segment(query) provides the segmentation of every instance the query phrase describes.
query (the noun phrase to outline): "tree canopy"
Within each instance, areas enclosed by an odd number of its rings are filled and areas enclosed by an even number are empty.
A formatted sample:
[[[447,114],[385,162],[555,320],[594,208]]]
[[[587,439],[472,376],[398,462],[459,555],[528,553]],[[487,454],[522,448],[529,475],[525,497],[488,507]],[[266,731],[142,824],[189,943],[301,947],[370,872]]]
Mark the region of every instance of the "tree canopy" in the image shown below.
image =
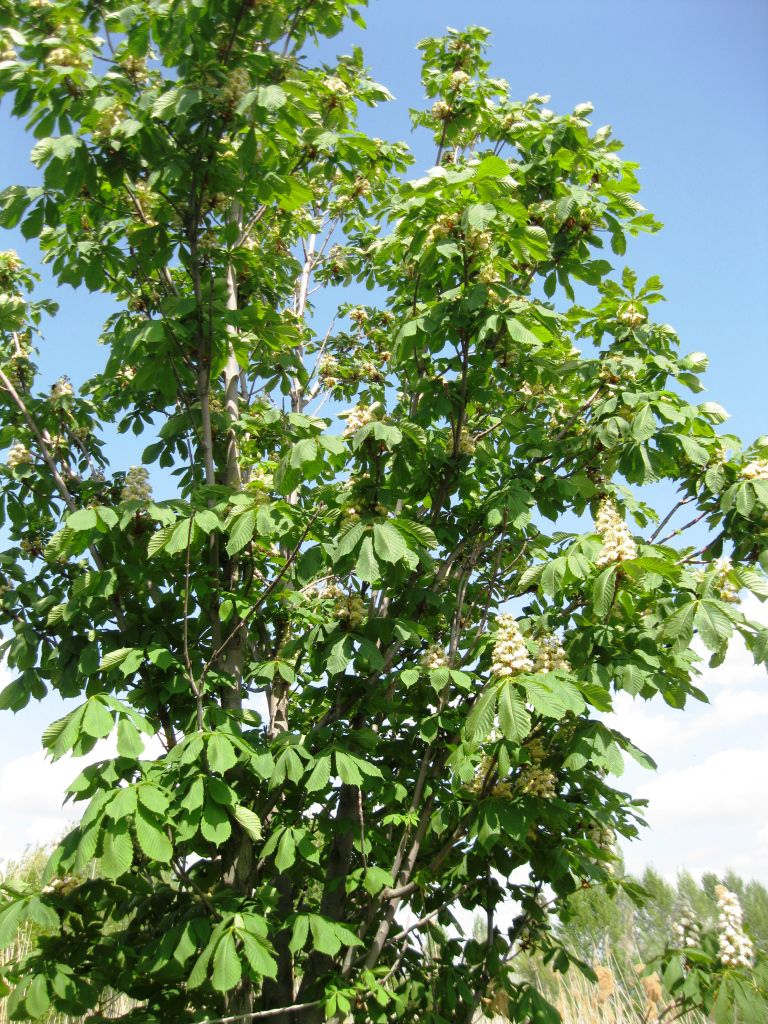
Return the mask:
[[[615,836],[635,836],[642,807],[613,784],[626,756],[650,759],[601,720],[617,690],[679,706],[698,698],[696,635],[718,664],[734,634],[765,664],[768,632],[741,612],[739,591],[768,596],[768,437],[747,447],[718,429],[728,415],[713,401],[697,401],[707,357],[681,353],[674,329],[652,318],[662,282],[640,280],[624,262],[627,238],[659,226],[638,201],[636,169],[608,128],[593,129],[588,103],[559,116],[537,95],[516,102],[504,80],[490,76],[484,29],[473,28],[422,41],[425,109],[413,112],[414,125],[435,138],[434,168],[413,178],[408,147],[361,133],[356,112],[392,98],[368,73],[360,51],[323,64],[313,46],[361,14],[350,0],[23,0],[0,4],[0,91],[37,139],[31,154],[41,183],[7,187],[0,202],[0,224],[35,240],[57,283],[110,294],[117,305],[98,336],[107,359],[77,391],[66,378],[40,388],[34,360],[40,322],[53,304],[31,298],[34,277],[11,251],[0,254],[0,442],[9,449],[2,472],[4,650],[14,677],[0,703],[16,713],[51,690],[78,703],[42,737],[50,756],[89,755],[99,740],[117,736],[113,755],[88,765],[68,789],[84,814],[50,860],[43,887],[12,890],[0,919],[0,943],[29,917],[48,933],[9,973],[13,1013],[34,1019],[53,1008],[100,1021],[107,990],[135,1000],[125,1022],[202,1021],[228,1014],[282,1021],[469,1021],[491,989],[506,990],[513,1020],[557,1020],[544,998],[508,970],[518,951],[536,947],[561,970],[570,958],[550,926],[550,911],[580,887],[637,888],[616,872]],[[114,432],[136,436],[136,466],[117,465],[109,453]],[[482,909],[487,925],[483,942],[461,931],[456,908]],[[727,999],[753,997],[750,971],[734,965]]]

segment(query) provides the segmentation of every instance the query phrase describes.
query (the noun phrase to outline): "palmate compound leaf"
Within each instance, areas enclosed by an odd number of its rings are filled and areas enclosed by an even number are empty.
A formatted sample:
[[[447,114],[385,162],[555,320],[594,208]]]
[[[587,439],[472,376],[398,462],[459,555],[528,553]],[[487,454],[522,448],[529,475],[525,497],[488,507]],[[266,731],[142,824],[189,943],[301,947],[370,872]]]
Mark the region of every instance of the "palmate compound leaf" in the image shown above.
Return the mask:
[[[139,805],[134,818],[137,840],[144,854],[151,860],[166,863],[170,862],[173,852],[173,846],[164,830],[162,821],[149,811]]]
[[[356,572],[358,576],[362,581],[371,583],[378,580],[380,575],[379,565],[374,555],[372,538],[368,535],[363,541],[360,548],[356,565]]]
[[[236,986],[242,977],[242,969],[236,946],[235,938],[232,931],[227,931],[220,939],[213,956],[212,984],[214,989],[220,992],[227,992]]]
[[[236,805],[232,812],[236,820],[252,840],[259,841],[262,837],[262,826],[261,821],[257,815],[251,810],[241,805]]]
[[[235,519],[231,529],[229,539],[226,546],[227,553],[231,555],[235,554],[242,550],[250,541],[253,537],[256,524],[256,511],[253,509],[249,509]]]
[[[138,758],[142,753],[144,749],[144,744],[138,731],[131,721],[126,718],[121,718],[118,724],[117,739],[118,753],[124,757]]]
[[[102,835],[103,851],[100,861],[100,868],[103,875],[108,878],[115,879],[126,873],[130,869],[133,859],[133,843],[125,821],[121,820],[108,826]]]
[[[221,846],[230,837],[232,830],[231,822],[226,811],[222,806],[211,799],[207,798],[204,805],[200,828],[201,834],[210,842],[217,846]]]
[[[237,764],[238,756],[232,744],[226,735],[220,732],[215,732],[208,737],[206,749],[208,762],[211,771],[223,774]]]
[[[468,739],[472,740],[483,741],[489,736],[494,726],[496,709],[499,692],[499,683],[488,683],[476,701],[467,719],[465,728]]]
[[[499,722],[502,732],[506,739],[519,743],[530,732],[531,724],[530,714],[526,711],[524,700],[512,682],[507,682],[499,689],[498,710]]]
[[[238,927],[236,933],[243,943],[243,951],[250,967],[254,974],[260,977],[275,978],[277,973],[277,963],[272,953],[272,949],[264,938]]]
[[[363,943],[351,930],[337,922],[329,920],[317,914],[309,914],[309,925],[314,947],[318,951],[332,956],[336,954],[342,946],[359,946]]]
[[[594,582],[592,594],[595,611],[599,618],[604,619],[608,616],[613,603],[618,569],[618,564],[612,564],[605,568],[596,578]]]
[[[82,720],[85,710],[84,704],[49,725],[44,732],[42,738],[43,746],[51,752],[54,760],[68,752],[74,745],[80,733]]]
[[[706,647],[713,651],[719,650],[730,637],[733,631],[733,625],[719,602],[705,599],[698,602],[695,611],[695,625]]]
[[[376,523],[373,528],[374,536],[374,543],[376,554],[384,561],[395,563],[406,557],[408,549],[401,533],[390,523]]]
[[[331,767],[331,758],[329,754],[318,758],[312,770],[305,786],[306,792],[314,792],[325,789],[330,777]]]
[[[96,739],[104,738],[109,735],[114,727],[114,719],[98,697],[90,697],[85,706],[81,726],[82,731]]]
[[[20,926],[27,917],[29,898],[20,898],[11,903],[0,911],[0,948],[6,949],[14,940]]]

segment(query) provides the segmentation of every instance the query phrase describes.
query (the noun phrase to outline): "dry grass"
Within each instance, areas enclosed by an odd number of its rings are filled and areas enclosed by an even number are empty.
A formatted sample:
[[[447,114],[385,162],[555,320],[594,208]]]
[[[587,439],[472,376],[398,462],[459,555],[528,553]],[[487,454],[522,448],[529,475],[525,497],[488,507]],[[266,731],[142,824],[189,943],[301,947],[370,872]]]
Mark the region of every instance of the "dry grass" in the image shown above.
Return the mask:
[[[668,1024],[673,1021],[683,1024],[707,1024],[707,1018],[696,1012],[677,1017],[673,1006],[666,1000],[657,975],[622,977],[616,968],[598,966],[595,971],[599,979],[594,984],[574,968],[565,975],[542,970],[538,977],[540,990],[559,1012],[564,1024]],[[501,1014],[492,1019],[491,1024],[509,1024],[509,1018]],[[478,1017],[475,1024],[487,1023],[488,1018]]]

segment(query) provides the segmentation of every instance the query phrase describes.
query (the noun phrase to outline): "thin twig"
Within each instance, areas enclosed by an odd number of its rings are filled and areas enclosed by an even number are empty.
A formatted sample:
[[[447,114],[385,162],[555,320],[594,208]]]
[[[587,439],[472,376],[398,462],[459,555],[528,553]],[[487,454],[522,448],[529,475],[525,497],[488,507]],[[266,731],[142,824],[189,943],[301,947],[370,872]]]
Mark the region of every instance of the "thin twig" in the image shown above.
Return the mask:
[[[276,1017],[284,1013],[291,1013],[316,1007],[322,1005],[323,1000],[316,1000],[309,1002],[298,1003],[283,1007],[253,1012],[237,1015],[233,1015],[200,1021],[198,1024],[233,1024],[235,1022],[268,1019],[272,1017]]]
[[[651,535],[648,541],[649,544],[653,544],[658,536],[666,525],[680,508],[694,500],[694,496],[688,496],[677,502],[666,516],[661,521],[656,529]]]

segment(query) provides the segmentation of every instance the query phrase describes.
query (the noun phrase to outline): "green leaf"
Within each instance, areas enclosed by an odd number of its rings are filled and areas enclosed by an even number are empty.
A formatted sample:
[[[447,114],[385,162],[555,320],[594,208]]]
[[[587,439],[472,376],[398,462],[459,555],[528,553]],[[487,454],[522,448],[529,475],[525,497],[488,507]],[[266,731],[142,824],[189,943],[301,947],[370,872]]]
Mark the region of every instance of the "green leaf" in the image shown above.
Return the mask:
[[[152,535],[149,540],[147,550],[148,557],[152,557],[164,548],[169,541],[175,529],[174,525],[168,525],[162,527],[154,533]]]
[[[371,866],[366,869],[363,880],[363,888],[372,896],[377,895],[383,888],[393,886],[394,882],[389,872],[381,868],[375,866]]]
[[[341,941],[331,923],[318,915],[314,914],[309,914],[309,924],[315,950],[334,957],[341,947]]]
[[[232,827],[226,809],[213,800],[207,798],[204,805],[200,827],[200,831],[204,838],[219,848],[230,838]]]
[[[356,573],[361,580],[367,582],[376,582],[379,578],[379,567],[373,552],[373,545],[371,537],[368,536],[363,540],[358,557],[356,565]]]
[[[595,579],[592,590],[592,595],[595,611],[599,618],[606,619],[612,607],[615,590],[618,566],[614,564],[605,568]]]
[[[131,721],[125,718],[121,718],[118,723],[117,736],[117,742],[118,752],[122,757],[139,758],[144,750],[144,745],[139,733]]]
[[[262,838],[262,825],[260,819],[253,811],[241,805],[236,805],[233,810],[234,817],[251,839],[258,841]]]
[[[535,335],[517,319],[508,316],[505,321],[510,338],[514,341],[526,347],[536,349],[540,348],[542,343],[539,338]]]
[[[137,838],[139,845],[146,856],[151,860],[169,863],[173,854],[173,847],[161,825],[153,815],[139,806],[134,819]]]
[[[209,964],[215,948],[215,941],[211,940],[202,952],[195,963],[187,981],[187,987],[192,989],[198,987],[203,984],[207,977]]]
[[[412,521],[406,518],[401,517],[394,520],[392,524],[407,537],[411,537],[428,550],[438,546],[437,538],[432,530],[424,524]]]
[[[392,524],[388,523],[375,524],[373,529],[375,550],[377,555],[385,561],[394,563],[403,559],[407,552],[407,546],[402,535]]]
[[[294,921],[291,940],[289,946],[291,952],[295,954],[301,951],[305,946],[309,931],[309,915],[297,915]]]
[[[238,928],[237,933],[243,943],[243,950],[250,966],[256,976],[273,978],[277,977],[277,962],[272,954],[271,948],[263,938]]]
[[[48,980],[44,975],[40,974],[34,977],[27,992],[25,1003],[26,1010],[33,1019],[40,1017],[47,1013],[51,1002],[48,989]]]
[[[232,555],[243,549],[251,540],[255,532],[256,516],[256,510],[250,509],[245,512],[236,518],[230,532],[229,539],[226,546],[227,554]]]
[[[566,705],[561,696],[548,684],[537,680],[525,679],[524,684],[528,699],[538,713],[548,717],[559,719],[565,716],[567,710]]]
[[[331,763],[331,758],[328,754],[317,759],[313,769],[304,787],[306,792],[313,792],[325,789],[330,777]]]
[[[317,458],[318,450],[317,442],[312,438],[304,438],[296,443],[293,448],[290,456],[289,463],[292,468],[301,468],[304,463],[313,461]]]
[[[530,715],[526,709],[524,701],[512,683],[508,683],[499,690],[498,710],[500,727],[505,738],[518,743],[527,736],[531,727]]]
[[[133,844],[125,822],[121,821],[108,826],[103,833],[103,852],[100,860],[101,870],[104,876],[114,880],[129,871],[133,860]]]
[[[226,735],[220,732],[214,732],[208,739],[206,748],[209,767],[212,771],[223,774],[237,764],[238,756],[232,744]]]
[[[87,702],[84,708],[81,729],[88,735],[96,739],[104,738],[110,734],[114,727],[114,719],[97,697],[91,697]]]
[[[352,525],[341,537],[332,552],[332,558],[334,562],[355,550],[358,542],[365,532],[365,528],[362,523],[357,522]]]
[[[6,949],[14,940],[21,924],[25,921],[29,900],[22,897],[0,911],[0,949]]]
[[[235,939],[231,931],[227,931],[221,938],[214,952],[213,961],[212,984],[214,989],[220,992],[227,992],[236,986],[240,981],[242,972],[239,958],[237,953]]]
[[[466,732],[469,739],[483,741],[489,736],[493,728],[495,720],[495,713],[499,690],[499,686],[491,684],[485,687],[472,708],[466,722]]]
[[[128,647],[124,648],[119,648],[104,655],[101,660],[99,666],[99,671],[107,671],[114,667],[121,665],[130,655],[138,653],[143,661],[143,649],[139,648]]]
[[[78,510],[67,517],[66,524],[69,529],[78,532],[90,530],[96,527],[98,520],[96,510],[92,508]]]
[[[481,230],[494,220],[497,214],[496,210],[491,204],[473,204],[468,207],[463,215],[463,219],[467,227],[477,230]]]
[[[277,852],[275,858],[275,865],[279,871],[286,871],[292,866],[295,861],[295,842],[292,828],[286,828],[283,832],[277,845]]]
[[[706,647],[713,651],[719,650],[732,634],[733,630],[732,623],[718,602],[705,599],[697,603],[695,614],[695,625]]]
[[[361,774],[355,759],[351,757],[345,752],[337,750],[335,753],[336,770],[343,783],[355,786],[361,786],[363,781]]]
[[[510,169],[508,163],[496,155],[491,155],[484,158],[479,164],[475,170],[475,176],[476,180],[480,180],[490,178],[504,178],[510,175]]]
[[[662,634],[665,638],[675,640],[674,650],[678,651],[686,649],[690,644],[692,638],[697,608],[697,603],[693,600],[676,609],[662,624]]]
[[[740,566],[735,569],[736,577],[740,585],[746,588],[759,597],[763,598],[768,597],[768,575],[757,570],[744,566]]]

